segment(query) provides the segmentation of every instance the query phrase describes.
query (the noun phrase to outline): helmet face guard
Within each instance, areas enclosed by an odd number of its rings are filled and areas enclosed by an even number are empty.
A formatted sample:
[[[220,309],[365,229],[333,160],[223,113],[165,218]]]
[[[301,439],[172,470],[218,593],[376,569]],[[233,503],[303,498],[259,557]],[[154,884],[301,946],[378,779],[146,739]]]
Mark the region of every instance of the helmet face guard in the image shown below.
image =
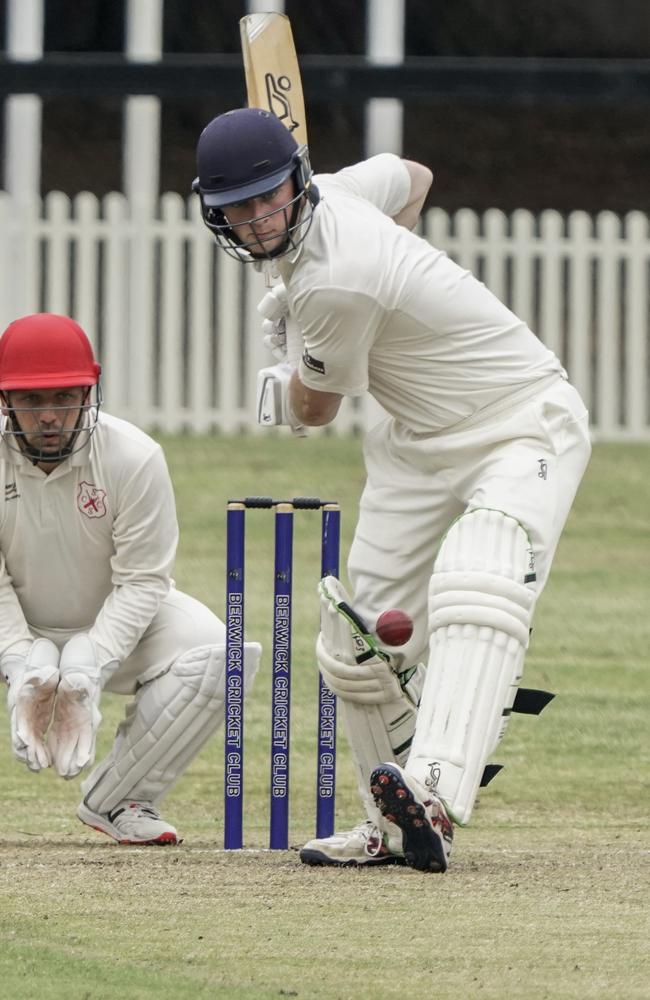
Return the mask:
[[[311,181],[312,173],[307,146],[298,147],[291,134],[275,115],[260,109],[245,108],[226,113],[211,121],[201,135],[197,149],[199,175],[193,183],[193,190],[199,195],[203,221],[214,235],[219,246],[236,259],[246,262],[277,258],[297,249],[311,226],[314,206],[318,203],[318,192]],[[273,250],[266,250],[263,239],[255,238],[244,243],[227,219],[226,207],[265,195],[277,188],[289,178],[293,179],[294,195],[284,205],[237,223],[237,229],[248,225],[254,230],[255,224],[281,212],[284,216],[285,240]]]
[[[208,205],[197,187],[201,203],[201,213],[205,225],[215,237],[218,246],[231,256],[242,262],[254,262],[263,259],[275,259],[297,250],[307,234],[313,220],[314,196],[316,188],[312,185],[308,191],[300,190],[285,204],[277,208],[255,215],[250,218],[238,223],[236,228],[249,227],[255,232],[255,226],[270,217],[282,214],[284,219],[285,239],[279,246],[272,250],[266,249],[263,239],[255,237],[245,242],[237,235],[235,227],[231,226],[223,209]]]
[[[0,429],[0,435],[10,449],[26,456],[33,464],[48,463],[58,463],[86,446],[96,427],[102,400],[101,388],[99,381],[95,386],[83,387],[85,391],[81,404],[69,405],[52,405],[36,407],[12,406],[11,393],[5,391],[0,394],[2,398],[3,419]],[[36,429],[25,430],[20,423],[20,418],[23,413],[35,418],[40,412],[52,412],[53,410],[63,415],[74,411],[78,414],[75,425],[63,435],[67,439],[57,451],[36,446],[28,440],[39,433]]]

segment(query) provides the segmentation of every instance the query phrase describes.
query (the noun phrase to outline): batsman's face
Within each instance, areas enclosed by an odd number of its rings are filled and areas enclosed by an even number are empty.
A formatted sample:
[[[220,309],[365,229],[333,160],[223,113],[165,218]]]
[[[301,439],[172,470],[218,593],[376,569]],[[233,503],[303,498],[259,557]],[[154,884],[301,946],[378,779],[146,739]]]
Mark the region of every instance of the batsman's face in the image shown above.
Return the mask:
[[[77,425],[87,391],[85,387],[60,387],[62,388],[13,390],[7,394],[7,406],[3,406],[3,411],[6,415],[10,409],[22,432],[22,440],[30,447],[47,455],[59,452],[68,445]]]
[[[295,196],[293,179],[290,177],[279,186],[259,196],[225,206],[223,210],[225,217],[239,239],[254,255],[257,249],[265,254],[269,254],[281,247],[286,239],[292,208],[292,202]]]

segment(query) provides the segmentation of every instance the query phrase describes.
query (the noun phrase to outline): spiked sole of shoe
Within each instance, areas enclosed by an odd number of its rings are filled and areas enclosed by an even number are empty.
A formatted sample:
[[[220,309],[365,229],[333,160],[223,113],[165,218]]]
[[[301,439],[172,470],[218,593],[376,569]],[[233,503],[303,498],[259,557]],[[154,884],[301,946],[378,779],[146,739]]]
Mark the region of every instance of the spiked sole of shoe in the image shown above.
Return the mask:
[[[424,806],[416,800],[398,772],[389,766],[382,766],[373,771],[371,777],[371,792],[377,806],[385,818],[400,828],[403,835],[403,850],[406,863],[417,870],[435,872],[446,872],[447,864],[442,846],[426,816]]]
[[[360,861],[353,859],[333,859],[324,853],[314,850],[303,850],[300,851],[300,859],[302,863],[312,866],[328,866],[358,868],[392,865],[406,865],[406,859],[395,855],[387,855],[375,857],[368,857],[367,860]]]

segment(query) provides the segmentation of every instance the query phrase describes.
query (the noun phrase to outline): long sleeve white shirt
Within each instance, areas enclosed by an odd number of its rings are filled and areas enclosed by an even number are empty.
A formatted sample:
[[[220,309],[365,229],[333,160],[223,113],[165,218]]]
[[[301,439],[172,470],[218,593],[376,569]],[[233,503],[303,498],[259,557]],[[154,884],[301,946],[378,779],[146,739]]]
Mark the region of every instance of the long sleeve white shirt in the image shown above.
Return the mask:
[[[108,659],[123,661],[134,649],[172,585],[171,574],[178,538],[174,493],[162,450],[151,438],[127,422],[102,413],[88,445],[64,461],[48,475],[8,445],[4,438],[0,443],[0,654],[18,641],[30,636],[29,625],[35,629],[88,631]]]

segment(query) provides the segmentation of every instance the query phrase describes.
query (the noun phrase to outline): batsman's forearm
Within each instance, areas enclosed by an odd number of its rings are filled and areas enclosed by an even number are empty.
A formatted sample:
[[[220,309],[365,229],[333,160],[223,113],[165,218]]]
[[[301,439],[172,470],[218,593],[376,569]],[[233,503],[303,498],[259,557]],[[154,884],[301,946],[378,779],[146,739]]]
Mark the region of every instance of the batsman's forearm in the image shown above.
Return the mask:
[[[321,426],[330,423],[337,414],[342,399],[341,395],[334,393],[317,391],[303,385],[296,370],[292,375],[289,390],[289,400],[292,411],[298,421],[306,426]]]

